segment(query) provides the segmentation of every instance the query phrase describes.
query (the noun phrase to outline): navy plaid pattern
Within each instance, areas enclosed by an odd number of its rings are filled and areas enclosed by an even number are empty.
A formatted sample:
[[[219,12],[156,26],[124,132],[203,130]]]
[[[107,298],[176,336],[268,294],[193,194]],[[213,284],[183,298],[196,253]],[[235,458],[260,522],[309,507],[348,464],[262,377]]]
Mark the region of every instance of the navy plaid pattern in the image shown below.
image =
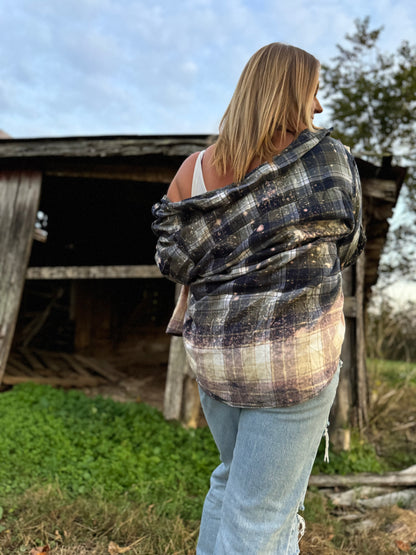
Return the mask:
[[[152,228],[158,238],[156,261],[163,275],[179,283],[191,285],[183,332],[184,342],[190,363],[202,388],[209,394],[233,406],[250,407],[287,406],[304,401],[319,393],[327,384],[337,369],[344,333],[343,303],[341,270],[354,262],[363,248],[365,240],[361,223],[361,194],[359,177],[353,157],[341,143],[331,138],[328,130],[305,131],[282,153],[249,173],[242,182],[176,203],[170,202],[166,196],[153,207],[154,222]]]

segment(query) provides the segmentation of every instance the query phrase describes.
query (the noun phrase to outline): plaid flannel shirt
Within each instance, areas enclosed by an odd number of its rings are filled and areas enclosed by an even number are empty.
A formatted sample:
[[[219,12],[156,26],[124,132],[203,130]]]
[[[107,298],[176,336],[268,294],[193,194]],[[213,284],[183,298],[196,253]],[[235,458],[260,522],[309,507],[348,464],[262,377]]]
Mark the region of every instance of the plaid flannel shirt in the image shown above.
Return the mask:
[[[365,243],[361,222],[361,193],[359,176],[353,157],[341,143],[331,138],[327,129],[314,132],[304,130],[296,140],[270,163],[264,163],[247,175],[241,182],[175,203],[165,197],[153,207],[154,222],[152,228],[158,239],[155,259],[162,273],[175,282],[191,285],[183,329],[183,338],[189,361],[199,384],[208,394],[233,406],[248,407],[276,407],[297,404],[317,395],[328,383],[337,369],[345,330],[341,270],[356,260]]]

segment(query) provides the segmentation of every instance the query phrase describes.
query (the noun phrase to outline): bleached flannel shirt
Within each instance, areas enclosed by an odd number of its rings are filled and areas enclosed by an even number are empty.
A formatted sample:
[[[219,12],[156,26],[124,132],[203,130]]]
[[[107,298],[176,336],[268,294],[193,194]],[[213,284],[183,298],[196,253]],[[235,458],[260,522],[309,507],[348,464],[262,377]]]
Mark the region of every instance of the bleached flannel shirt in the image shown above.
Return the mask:
[[[331,138],[328,130],[310,131],[305,129],[294,142],[270,163],[265,163],[248,174],[242,182],[175,203],[165,196],[153,208],[154,221],[152,228],[158,239],[155,259],[162,273],[175,282],[190,285],[188,308],[184,318],[183,337],[189,361],[200,385],[208,394],[232,406],[247,407],[276,407],[297,404],[317,395],[329,382],[337,369],[344,333],[343,300],[341,270],[355,261],[365,243],[361,222],[361,198],[360,181],[353,157],[341,143]]]

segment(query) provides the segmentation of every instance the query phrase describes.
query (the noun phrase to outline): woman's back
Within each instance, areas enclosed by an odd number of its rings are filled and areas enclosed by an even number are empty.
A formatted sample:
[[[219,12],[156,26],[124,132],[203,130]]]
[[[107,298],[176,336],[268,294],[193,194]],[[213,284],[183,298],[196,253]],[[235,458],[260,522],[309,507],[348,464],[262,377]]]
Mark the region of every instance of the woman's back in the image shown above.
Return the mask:
[[[360,240],[359,182],[354,161],[343,145],[328,136],[327,129],[316,132],[305,130],[283,153],[249,173],[242,181],[178,203],[171,203],[166,197],[153,209],[156,219],[153,228],[160,238],[156,260],[162,272],[175,281],[190,285],[190,295],[183,333],[189,361],[203,387],[228,403],[243,406],[283,406],[307,399],[324,387],[336,370],[343,336],[341,269],[344,264],[349,264]],[[259,358],[265,363],[257,366]]]
[[[179,169],[169,188],[167,195],[171,201],[176,202],[194,196],[192,193],[192,185],[197,162],[200,152],[196,152],[187,158]],[[230,166],[224,174],[220,174],[213,163],[215,145],[212,145],[204,151],[202,159],[200,159],[201,165],[201,170],[206,191],[212,191],[226,186],[234,182],[233,170]],[[275,147],[275,155],[277,155],[293,142],[295,136],[291,133],[287,133],[285,138],[283,139],[280,133],[276,132],[274,141]],[[249,164],[248,172],[253,170],[264,162],[259,159],[259,157],[255,157]]]

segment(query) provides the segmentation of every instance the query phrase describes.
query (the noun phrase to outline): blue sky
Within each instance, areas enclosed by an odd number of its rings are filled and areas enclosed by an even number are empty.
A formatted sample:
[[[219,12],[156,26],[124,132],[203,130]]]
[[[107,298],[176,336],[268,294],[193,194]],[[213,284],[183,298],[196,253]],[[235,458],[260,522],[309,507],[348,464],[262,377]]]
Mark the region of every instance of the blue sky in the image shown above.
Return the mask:
[[[0,22],[2,42],[0,50],[0,128],[17,138],[117,134],[215,133],[242,69],[251,54],[264,44],[275,41],[287,42],[308,50],[325,63],[336,53],[335,45],[354,30],[354,19],[370,15],[372,26],[384,26],[380,43],[383,51],[393,51],[405,39],[416,43],[416,2],[412,0],[294,0],[290,1],[264,0],[2,0]],[[322,125],[329,124],[322,114],[316,122]]]

